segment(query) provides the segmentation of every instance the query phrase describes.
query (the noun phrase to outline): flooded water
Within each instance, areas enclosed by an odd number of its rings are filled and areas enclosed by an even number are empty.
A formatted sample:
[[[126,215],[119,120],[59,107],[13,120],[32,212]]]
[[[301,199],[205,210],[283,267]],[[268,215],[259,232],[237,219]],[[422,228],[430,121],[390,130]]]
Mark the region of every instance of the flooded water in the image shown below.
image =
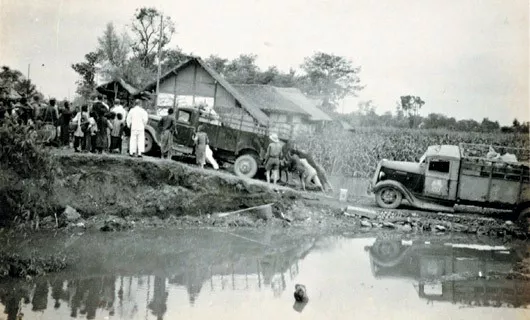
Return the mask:
[[[345,236],[319,237],[291,237],[287,235],[265,233],[233,233],[205,230],[161,231],[156,234],[93,234],[54,240],[59,247],[79,253],[77,264],[65,272],[30,282],[6,282],[0,284],[0,319],[32,319],[297,319],[530,319],[530,282],[491,277],[495,273],[507,271],[528,254],[528,247],[520,245],[485,244],[469,238],[413,238]],[[305,284],[309,297],[308,304],[297,304],[292,296],[296,283]],[[35,238],[35,246],[44,241]]]

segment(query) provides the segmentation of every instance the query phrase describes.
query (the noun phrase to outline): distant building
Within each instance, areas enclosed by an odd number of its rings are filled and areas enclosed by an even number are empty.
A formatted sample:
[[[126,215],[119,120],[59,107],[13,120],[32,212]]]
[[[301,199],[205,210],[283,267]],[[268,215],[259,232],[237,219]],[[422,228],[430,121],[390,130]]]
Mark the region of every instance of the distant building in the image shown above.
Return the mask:
[[[268,115],[271,121],[273,128],[280,132],[287,132],[291,130],[293,134],[306,132],[310,133],[314,132],[320,122],[331,121],[333,120],[321,110],[297,88],[290,88],[276,87],[268,85],[261,85],[249,84],[233,85],[241,94],[260,107],[260,109]]]
[[[223,77],[198,58],[192,58],[160,76],[159,95],[156,106],[161,109],[174,108],[181,106],[206,107],[212,109],[224,119],[236,119],[241,118],[244,123],[253,122],[268,128],[272,131],[277,132],[281,138],[290,138],[294,134],[298,132],[314,131],[319,123],[332,120],[329,116],[317,108],[315,104],[296,88],[281,88],[265,85],[237,85],[228,83]],[[156,92],[156,80],[145,87],[143,91]]]

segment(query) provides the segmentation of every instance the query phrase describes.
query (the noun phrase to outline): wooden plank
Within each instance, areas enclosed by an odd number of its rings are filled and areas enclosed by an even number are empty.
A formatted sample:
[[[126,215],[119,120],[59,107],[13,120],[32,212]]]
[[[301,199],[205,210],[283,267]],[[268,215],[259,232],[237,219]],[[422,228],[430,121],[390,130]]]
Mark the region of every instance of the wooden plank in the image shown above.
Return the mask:
[[[195,106],[196,90],[197,72],[198,66],[196,63],[194,66],[193,82],[192,101],[192,105]]]
[[[214,97],[213,108],[215,108],[217,99],[217,97],[218,83],[219,82],[215,81],[214,88]]]

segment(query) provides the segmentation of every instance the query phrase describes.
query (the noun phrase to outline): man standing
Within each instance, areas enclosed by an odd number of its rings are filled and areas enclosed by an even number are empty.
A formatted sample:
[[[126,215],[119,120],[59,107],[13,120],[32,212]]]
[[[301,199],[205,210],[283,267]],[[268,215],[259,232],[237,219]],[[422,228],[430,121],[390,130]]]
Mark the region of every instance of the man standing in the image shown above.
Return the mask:
[[[56,100],[52,98],[49,102],[49,106],[45,107],[45,108],[41,114],[41,120],[44,125],[42,129],[44,141],[47,144],[49,144],[56,139],[57,133],[58,115],[56,105]]]
[[[145,132],[144,134],[145,126],[148,121],[148,113],[141,105],[146,98],[141,99],[143,100],[138,99],[135,101],[135,105],[129,112],[126,120],[127,126],[130,130],[129,152],[130,156],[135,156],[141,157],[145,147]]]
[[[65,100],[63,108],[60,113],[59,121],[60,125],[60,136],[61,144],[64,148],[69,147],[70,143],[70,122],[72,118],[72,114],[70,110],[69,103]]]
[[[160,142],[161,154],[162,158],[171,159],[172,156],[173,136],[175,132],[176,125],[176,121],[174,115],[174,111],[171,107],[168,111],[168,115],[164,116],[159,123],[159,127],[162,132]]]
[[[279,174],[280,160],[282,156],[282,145],[279,140],[277,134],[271,134],[270,139],[272,141],[269,145],[265,157],[265,162],[267,183],[270,183],[270,174],[272,170],[273,176],[273,183],[276,184],[279,178]]]
[[[121,103],[120,99],[115,99],[114,104],[110,111],[112,113],[118,114],[122,114],[121,118],[126,120],[126,116],[127,112]]]

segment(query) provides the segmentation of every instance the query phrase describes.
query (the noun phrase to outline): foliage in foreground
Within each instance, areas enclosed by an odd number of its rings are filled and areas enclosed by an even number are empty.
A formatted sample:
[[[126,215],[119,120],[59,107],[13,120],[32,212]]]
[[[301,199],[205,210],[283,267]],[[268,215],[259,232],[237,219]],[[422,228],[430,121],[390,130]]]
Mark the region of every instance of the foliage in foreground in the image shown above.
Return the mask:
[[[459,132],[443,130],[423,130],[388,128],[361,128],[355,128],[355,132],[350,132],[335,128],[327,129],[322,134],[307,136],[301,136],[296,139],[297,144],[312,154],[316,161],[322,165],[329,174],[353,177],[370,178],[380,160],[385,159],[400,161],[418,161],[429,145],[470,143],[499,145],[530,149],[529,135],[524,134],[481,133],[469,132]]]
[[[22,220],[38,222],[39,215],[45,214],[50,211],[50,205],[53,192],[54,175],[56,171],[56,165],[52,158],[38,141],[37,132],[31,127],[16,124],[10,121],[5,121],[0,127],[0,206],[2,210],[0,217],[0,225],[9,223],[15,220]]]

